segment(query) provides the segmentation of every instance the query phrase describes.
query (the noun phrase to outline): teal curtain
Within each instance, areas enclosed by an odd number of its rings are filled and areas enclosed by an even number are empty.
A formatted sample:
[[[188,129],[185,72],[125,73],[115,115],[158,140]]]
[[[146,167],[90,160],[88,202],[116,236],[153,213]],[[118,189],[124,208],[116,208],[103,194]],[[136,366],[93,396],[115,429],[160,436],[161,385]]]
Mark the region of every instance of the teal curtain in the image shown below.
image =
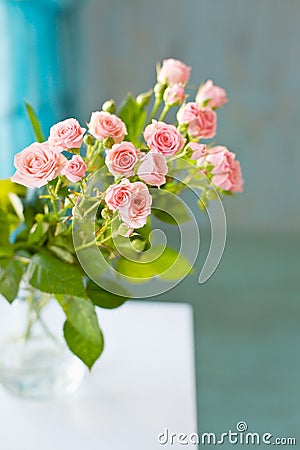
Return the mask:
[[[63,18],[67,7],[75,3],[74,1],[44,0],[0,1],[0,134],[1,155],[0,178],[10,177],[13,170],[13,155],[33,141],[33,135],[25,114],[24,99],[28,100],[35,108],[41,120],[45,132],[47,133],[52,123],[66,115],[68,98],[64,81],[63,47],[62,36]]]

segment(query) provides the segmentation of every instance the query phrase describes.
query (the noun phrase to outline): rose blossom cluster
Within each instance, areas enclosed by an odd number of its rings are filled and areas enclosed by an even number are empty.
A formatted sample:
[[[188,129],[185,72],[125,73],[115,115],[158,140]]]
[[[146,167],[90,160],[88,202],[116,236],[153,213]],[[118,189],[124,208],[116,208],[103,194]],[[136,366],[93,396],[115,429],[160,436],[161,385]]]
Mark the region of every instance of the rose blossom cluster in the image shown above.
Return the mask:
[[[167,86],[164,92],[163,98],[166,105],[170,106],[174,106],[183,103],[185,96],[185,87],[190,77],[191,68],[186,65],[180,61],[171,58],[163,61],[162,67],[158,69],[158,74],[157,79],[160,84]]]
[[[191,158],[196,161],[196,165],[205,173],[207,173],[206,169],[210,166],[211,182],[217,187],[225,191],[236,192],[243,192],[243,182],[241,169],[239,161],[236,160],[236,154],[230,151],[224,146],[217,146],[209,148],[204,144],[192,142],[189,146],[193,152]]]
[[[148,147],[148,151],[142,152],[138,149],[130,142],[124,141],[118,144],[114,144],[111,149],[107,150],[105,161],[109,171],[118,179],[121,179],[121,183],[112,185],[108,188],[105,199],[107,206],[113,211],[118,210],[122,221],[130,228],[139,228],[145,225],[148,216],[151,212],[151,206],[152,200],[147,185],[159,187],[166,183],[166,176],[168,172],[167,157],[174,155],[182,150],[186,141],[175,126],[154,120],[145,128],[144,137]],[[130,183],[128,179],[136,175],[141,181]]]
[[[16,155],[14,159],[14,164],[17,170],[11,180],[30,188],[39,188],[45,185],[50,181],[54,180],[58,175],[63,175],[70,181],[75,183],[82,179],[86,172],[87,167],[82,157],[78,155],[73,155],[72,159],[67,159],[61,152],[66,151],[75,150],[81,147],[86,129],[82,128],[76,119],[70,118],[56,124],[50,129],[50,135],[48,141],[41,143],[35,142]]]
[[[209,80],[199,88],[195,101],[186,102],[185,88],[190,77],[191,68],[180,61],[171,58],[165,60],[157,72],[157,83],[154,89],[155,99],[152,113],[149,121],[145,123],[139,140],[130,141],[130,123],[125,123],[116,115],[113,100],[106,102],[101,111],[96,111],[91,114],[86,137],[87,151],[81,156],[80,151],[86,131],[75,118],[67,119],[52,126],[48,140],[42,143],[33,143],[15,156],[14,164],[17,170],[11,180],[31,188],[40,188],[60,175],[72,183],[77,183],[93,171],[93,162],[95,157],[102,157],[108,171],[114,178],[114,183],[108,187],[104,195],[105,204],[112,214],[117,213],[130,232],[144,226],[151,211],[152,200],[148,186],[168,189],[168,163],[178,158],[184,158],[199,168],[220,192],[241,192],[243,188],[241,168],[235,154],[223,146],[210,147],[202,143],[200,139],[210,139],[216,135],[217,123],[217,109],[227,102],[226,91]],[[170,108],[177,105],[181,105],[177,113],[177,126],[163,121]],[[158,119],[154,117],[163,103],[162,111]],[[150,100],[149,93],[144,93],[143,98]],[[137,99],[137,104],[144,108],[143,100],[142,105]],[[146,144],[140,142],[143,137]]]
[[[121,219],[130,230],[140,228],[146,224],[147,218],[151,211],[152,198],[145,183],[139,181],[131,183],[128,179],[124,179],[118,184],[114,184],[107,189],[105,199],[106,203],[113,212],[118,210]]]

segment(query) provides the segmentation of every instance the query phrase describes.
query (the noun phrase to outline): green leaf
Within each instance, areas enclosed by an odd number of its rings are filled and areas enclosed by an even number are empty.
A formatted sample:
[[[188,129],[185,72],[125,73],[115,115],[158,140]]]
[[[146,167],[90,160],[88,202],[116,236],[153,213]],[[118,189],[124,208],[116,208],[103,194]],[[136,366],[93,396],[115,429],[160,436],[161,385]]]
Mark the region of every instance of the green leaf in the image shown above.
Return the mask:
[[[40,122],[32,106],[27,102],[25,102],[26,111],[29,119],[31,123],[35,137],[37,142],[44,142],[45,140]]]
[[[14,193],[10,192],[9,194],[9,198],[12,206],[17,217],[20,222],[24,222],[25,218],[24,217],[24,206],[19,196]]]
[[[100,342],[101,333],[98,322],[97,316],[93,304],[89,299],[70,295],[55,295],[64,312],[68,321],[79,331],[85,339],[96,344]]]
[[[7,211],[11,210],[14,212],[12,208],[11,207],[11,201],[8,194],[12,193],[18,196],[19,197],[25,197],[26,195],[26,191],[27,191],[25,187],[18,184],[14,183],[9,179],[4,179],[6,180],[0,180],[0,208],[7,212]]]
[[[120,275],[123,275],[130,278],[130,282],[136,284],[143,283],[147,281],[156,275],[155,269],[150,263],[146,263],[136,262],[121,257],[117,262],[116,266],[116,270],[118,271]]]
[[[122,104],[118,115],[123,121],[126,125],[128,133],[125,140],[131,141],[134,145],[139,146],[139,138],[144,127],[146,119],[147,114],[145,109],[140,105],[132,95],[128,95],[124,103]]]
[[[32,245],[43,244],[47,238],[47,233],[50,226],[50,224],[43,222],[39,223],[34,223],[34,224],[29,232],[28,239],[28,243]]]
[[[186,275],[192,271],[192,267],[189,261],[182,255],[177,251],[167,246],[162,254],[155,263],[156,266],[159,271],[158,276],[165,280],[176,280]]]
[[[120,296],[105,290],[100,287],[95,283],[93,281],[89,280],[87,284],[87,288],[86,289],[88,297],[92,301],[94,305],[104,308],[109,309],[113,309],[118,307],[122,305],[129,297],[128,293],[124,290],[124,296]],[[110,281],[110,286],[113,288],[114,283]],[[118,285],[117,287],[118,291],[122,288]]]
[[[66,341],[70,349],[74,353],[90,368],[102,353],[104,346],[104,341],[102,333],[99,327],[98,319],[92,302],[88,299],[67,295],[57,295],[56,297],[66,316],[67,320],[64,327],[64,333]]]
[[[94,344],[83,337],[81,333],[76,330],[69,321],[66,321],[63,328],[65,340],[69,348],[77,357],[81,359],[86,366],[91,369],[94,364],[100,356],[103,350],[104,346],[104,341],[102,336],[102,342],[98,344]]]
[[[82,274],[77,267],[66,263],[57,258],[50,253],[43,251],[44,252],[37,253],[33,256],[29,265],[28,270],[29,281],[31,285],[43,292],[54,294],[65,294],[74,295],[80,297],[86,297]]]
[[[75,258],[72,253],[71,253],[66,249],[62,247],[53,245],[49,245],[48,248],[53,254],[63,261],[69,264],[73,264],[75,262]]]
[[[9,238],[10,236],[9,223],[7,220],[7,218],[3,210],[0,209],[0,246],[8,246],[10,245]],[[0,256],[1,258],[1,253]]]
[[[32,227],[36,220],[36,215],[41,214],[44,218],[44,212],[43,201],[38,196],[44,193],[44,186],[43,188],[31,190],[28,190],[27,195],[23,202],[24,204],[24,212],[25,222],[29,229]]]
[[[18,260],[13,257],[9,259],[0,259],[0,292],[11,304],[18,294],[19,286],[21,280],[25,270],[24,264]]]
[[[160,221],[168,223],[174,225],[179,225],[186,222],[191,221],[191,214],[188,210],[183,200],[177,196],[165,190],[156,190],[152,192],[153,203],[152,212]]]
[[[12,257],[14,253],[13,245],[10,242],[10,221],[7,214],[5,214],[3,210],[0,209],[0,258],[3,258]]]
[[[169,247],[164,248],[160,245],[152,247],[151,251],[153,255],[153,261],[149,262],[145,262],[150,256],[146,254],[142,254],[138,263],[121,257],[117,263],[116,268],[119,273],[132,278],[130,281],[134,283],[144,282],[153,277],[158,276],[163,279],[168,280],[175,280],[180,278],[190,272],[192,268],[188,260],[182,255],[175,250]],[[161,254],[159,257],[155,258],[155,255]]]

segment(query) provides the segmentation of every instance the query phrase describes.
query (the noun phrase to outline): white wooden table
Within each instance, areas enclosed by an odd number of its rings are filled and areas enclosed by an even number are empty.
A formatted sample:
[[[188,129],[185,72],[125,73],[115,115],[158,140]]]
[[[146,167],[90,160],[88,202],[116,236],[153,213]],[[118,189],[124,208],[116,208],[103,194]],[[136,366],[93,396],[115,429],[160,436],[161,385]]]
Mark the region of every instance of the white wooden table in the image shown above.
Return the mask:
[[[137,302],[129,302],[120,308],[112,311],[101,311],[100,321],[106,338],[106,349],[101,360],[96,364],[91,375],[88,374],[80,390],[71,396],[51,401],[40,401],[22,400],[9,395],[1,386],[0,393],[0,450],[152,450],[165,448],[182,449],[183,445],[163,446],[158,443],[157,436],[167,428],[172,432],[181,433],[189,433],[196,432],[196,402],[194,364],[193,321],[191,306],[184,304],[172,304]],[[3,323],[6,329],[9,315],[9,306],[0,298],[0,335]]]

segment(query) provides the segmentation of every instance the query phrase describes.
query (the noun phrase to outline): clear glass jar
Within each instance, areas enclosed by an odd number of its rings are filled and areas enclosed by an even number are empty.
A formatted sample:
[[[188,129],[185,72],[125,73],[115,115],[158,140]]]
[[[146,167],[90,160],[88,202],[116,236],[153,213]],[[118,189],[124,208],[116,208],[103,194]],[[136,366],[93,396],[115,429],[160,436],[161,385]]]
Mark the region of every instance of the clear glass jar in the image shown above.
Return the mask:
[[[82,362],[70,352],[63,339],[62,332],[63,317],[56,301],[49,295],[35,289],[23,279],[17,298],[10,307],[14,309],[12,327],[14,334],[1,342],[0,357],[0,382],[8,391],[19,396],[34,398],[50,398],[74,392],[82,382],[85,372],[85,368]]]

